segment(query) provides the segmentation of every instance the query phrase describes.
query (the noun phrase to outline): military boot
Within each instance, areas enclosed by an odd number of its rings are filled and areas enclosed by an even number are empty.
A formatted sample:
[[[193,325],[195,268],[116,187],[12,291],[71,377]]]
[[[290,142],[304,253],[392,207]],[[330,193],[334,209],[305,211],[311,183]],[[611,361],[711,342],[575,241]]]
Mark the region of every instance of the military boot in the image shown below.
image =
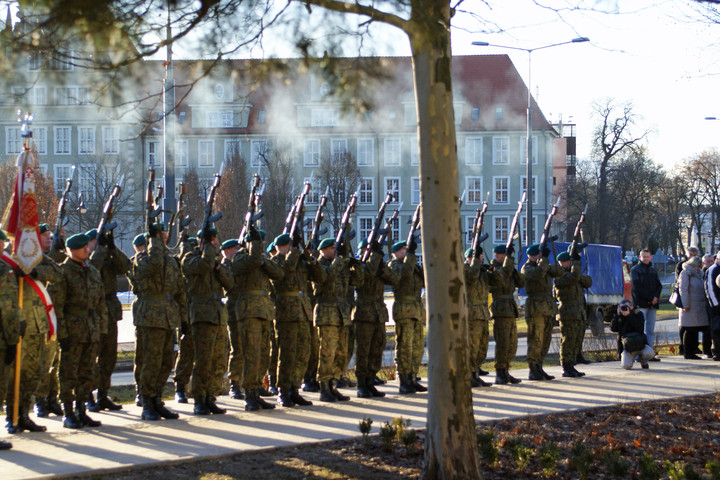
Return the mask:
[[[321,386],[317,380],[315,373],[306,373],[304,379],[303,388],[302,386],[303,391],[308,392],[321,392]]]
[[[427,392],[428,388],[421,384],[419,382],[420,377],[414,374],[412,374],[410,378],[412,378],[412,384],[416,392]]]
[[[311,401],[307,400],[304,398],[299,394],[299,390],[297,387],[293,387],[291,391],[291,398],[295,405],[300,406],[310,406],[313,404]]]
[[[76,412],[78,419],[83,426],[88,427],[97,427],[101,426],[101,422],[91,419],[86,413],[86,406],[85,402],[77,401],[76,404]]]
[[[159,413],[155,408],[155,404],[152,397],[147,396],[143,396],[142,401],[142,408],[141,419],[151,421],[158,421],[162,418]]]
[[[42,397],[36,398],[35,409],[36,416],[40,418],[44,418],[49,416],[50,412],[48,408],[48,404],[47,399]]]
[[[49,412],[54,414],[58,416],[63,416],[63,410],[58,400],[56,395],[51,395],[47,397],[47,404]]]
[[[480,379],[478,375],[477,370],[476,370],[471,373],[471,388],[481,387]]]
[[[338,401],[337,397],[333,393],[330,389],[329,382],[327,381],[320,381],[320,401],[325,402],[333,403]]]
[[[584,357],[582,352],[578,352],[577,356],[576,357],[576,364],[591,364],[592,362]]]
[[[365,378],[365,382],[367,386],[368,390],[369,390],[373,397],[384,397],[385,393],[378,391],[374,383],[374,378],[375,377],[371,376]]]
[[[230,384],[231,384],[230,388],[229,393],[230,398],[238,400],[240,400],[244,399],[244,396],[240,387],[237,381],[235,381],[231,380]]]
[[[122,405],[117,404],[112,401],[107,394],[107,392],[98,390],[98,395],[97,404],[100,410],[117,411],[123,409]]]
[[[570,363],[563,363],[562,365],[563,371],[562,376],[565,377],[571,378],[575,378],[579,377],[577,370],[574,369],[572,364]]]
[[[20,407],[19,412],[18,423],[22,430],[25,430],[31,432],[43,432],[47,431],[47,427],[35,424],[29,417],[29,409],[26,407]]]
[[[586,376],[585,375],[585,373],[577,370],[574,365],[571,366],[572,369],[578,377]]]
[[[151,404],[157,414],[162,417],[166,419],[178,419],[180,415],[176,412],[172,411],[165,407],[164,403],[162,401],[160,396],[156,396],[151,399]]]
[[[369,387],[372,381],[371,377],[358,377],[357,397],[362,398],[369,398],[374,397]]]
[[[91,392],[88,397],[87,401],[85,403],[86,408],[88,411],[97,413],[101,410],[94,397],[93,393]]]
[[[496,368],[496,375],[495,384],[502,385],[504,385],[510,383],[510,381],[508,377],[509,376],[507,370],[503,368]]]
[[[263,386],[261,386],[257,391],[259,397],[270,397],[275,395],[268,390],[268,389]]]
[[[265,400],[259,395],[257,397],[257,401],[261,408],[264,409],[272,409],[276,408],[276,405],[270,403]]]
[[[206,399],[203,395],[203,397],[194,397],[194,406],[193,413],[196,415],[210,415],[211,411],[206,404]]]
[[[509,368],[508,370],[506,367],[505,372],[511,384],[517,384],[521,383],[521,380],[517,378],[512,376],[509,372]]]
[[[268,391],[273,395],[278,395],[279,392],[277,386],[277,379],[275,375],[269,375],[269,386]]]
[[[280,388],[278,397],[277,402],[282,406],[286,408],[291,408],[295,407],[295,403],[292,399],[292,395],[290,390],[284,388]]]
[[[479,381],[480,385],[480,387],[488,387],[492,386],[492,384],[483,380],[481,377],[480,369],[478,369],[476,370],[477,374],[477,380]]]
[[[139,385],[140,384],[136,384],[136,393],[135,402],[136,406],[143,406],[142,400],[141,389]]]
[[[479,376],[484,376],[489,374],[489,372],[481,368],[478,368],[477,371]]]
[[[374,385],[383,385],[387,383],[387,381],[378,377],[376,374],[372,379],[373,386]]]
[[[18,417],[18,423],[13,425],[13,405],[9,403],[6,407],[6,428],[9,434],[15,434],[24,432],[20,424],[20,414]]]
[[[226,414],[227,410],[218,406],[216,403],[216,397],[212,396],[207,396],[205,404],[210,412],[215,415]]]
[[[336,385],[335,380],[330,380],[329,384],[331,392],[339,401],[349,401],[350,397],[345,395],[338,391]]]
[[[257,391],[250,389],[245,389],[245,411],[256,411],[262,409],[257,399]]]
[[[399,374],[399,394],[413,394],[417,392],[413,384],[414,375],[410,374]]]
[[[529,364],[529,372],[528,379],[530,380],[539,381],[543,381],[546,379],[545,378],[542,374],[539,369],[539,365],[537,364]]]
[[[544,371],[542,363],[538,364],[538,365],[540,373],[542,374],[545,380],[551,380],[555,379],[555,376],[553,376]]]
[[[63,425],[64,428],[79,429],[83,427],[83,425],[78,419],[75,413],[73,406],[73,402],[64,402],[63,405],[64,414]]]
[[[5,441],[0,441],[0,450],[8,450],[12,448],[12,443]]]
[[[175,400],[179,403],[186,404],[188,403],[188,399],[186,393],[186,389],[185,385],[180,384],[176,384]]]

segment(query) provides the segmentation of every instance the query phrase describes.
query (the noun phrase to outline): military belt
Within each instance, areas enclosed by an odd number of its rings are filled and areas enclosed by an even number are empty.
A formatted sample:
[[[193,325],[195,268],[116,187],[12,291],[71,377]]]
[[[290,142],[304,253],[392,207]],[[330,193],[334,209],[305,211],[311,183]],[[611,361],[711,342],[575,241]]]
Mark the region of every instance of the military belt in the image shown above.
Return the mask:
[[[345,297],[321,297],[317,299],[317,303],[341,303],[345,301]]]
[[[162,301],[166,300],[168,301],[173,300],[173,296],[169,294],[143,294],[142,297],[143,300],[149,300]]]
[[[529,299],[544,299],[548,297],[550,295],[549,294],[542,292],[544,293],[529,293],[528,296]]]
[[[359,296],[357,297],[357,301],[369,301],[367,302],[383,301],[384,299],[382,295],[372,296],[368,296],[362,295],[364,296]]]
[[[510,294],[493,294],[493,299],[511,299],[514,297]]]
[[[265,290],[245,290],[240,292],[241,295],[245,295],[264,296],[269,296],[270,294],[271,293]]]
[[[94,310],[85,308],[77,307],[78,308],[69,307],[65,307],[64,312],[64,314],[68,315],[79,316],[90,316],[94,314]]]
[[[277,293],[278,298],[279,297],[304,297],[305,295],[303,291],[288,291],[286,292],[281,292]]]
[[[419,302],[422,300],[418,297],[410,296],[400,296],[396,298],[398,299],[396,300],[403,301],[415,301]]]

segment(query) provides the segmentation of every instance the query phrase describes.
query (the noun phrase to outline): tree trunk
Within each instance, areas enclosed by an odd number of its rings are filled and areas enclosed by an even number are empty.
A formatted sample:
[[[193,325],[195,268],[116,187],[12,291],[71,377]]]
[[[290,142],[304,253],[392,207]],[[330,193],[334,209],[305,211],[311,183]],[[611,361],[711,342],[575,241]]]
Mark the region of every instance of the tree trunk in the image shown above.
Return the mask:
[[[429,385],[423,480],[481,479],[470,383],[468,331],[458,192],[458,166],[451,80],[450,32],[446,27],[451,19],[447,0],[434,0],[424,7],[425,12],[413,12],[418,17],[410,33],[415,81],[419,145],[422,212],[422,243],[427,305]]]

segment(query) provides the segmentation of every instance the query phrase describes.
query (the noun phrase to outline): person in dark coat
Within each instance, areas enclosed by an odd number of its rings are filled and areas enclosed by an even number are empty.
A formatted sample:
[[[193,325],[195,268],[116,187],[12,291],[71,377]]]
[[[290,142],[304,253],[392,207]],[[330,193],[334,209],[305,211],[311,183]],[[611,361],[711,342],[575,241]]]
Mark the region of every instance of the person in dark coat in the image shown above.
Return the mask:
[[[636,359],[640,362],[643,369],[649,369],[648,360],[654,357],[655,353],[653,348],[648,343],[644,332],[645,324],[644,317],[641,309],[633,305],[630,300],[624,298],[618,306],[617,312],[614,316],[610,327],[611,331],[618,333],[617,346],[618,352],[621,357],[621,364],[624,369],[631,369]],[[632,351],[624,351],[622,338],[633,333],[641,335],[645,341],[644,348]]]
[[[649,345],[654,348],[655,334],[655,323],[662,287],[658,274],[652,263],[652,253],[647,249],[643,249],[640,253],[640,263],[633,267],[631,271],[632,291],[632,298],[634,303],[641,311],[645,320],[645,334]]]

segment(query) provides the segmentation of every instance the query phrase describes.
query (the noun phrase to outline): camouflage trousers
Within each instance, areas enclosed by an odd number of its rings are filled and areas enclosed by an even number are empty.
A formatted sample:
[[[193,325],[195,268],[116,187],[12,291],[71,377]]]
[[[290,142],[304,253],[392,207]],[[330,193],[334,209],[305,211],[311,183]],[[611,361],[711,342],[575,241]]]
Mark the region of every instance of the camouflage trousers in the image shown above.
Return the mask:
[[[140,332],[140,344],[142,348],[141,353],[142,357],[140,379],[140,387],[143,395],[154,397],[161,396],[164,387],[170,375],[172,369],[174,350],[173,352],[175,329],[170,329],[147,327],[141,327]]]
[[[344,355],[346,355],[347,349],[346,345],[347,339],[347,331],[345,327],[341,326],[324,326],[319,326],[319,354],[318,377],[318,381],[327,381],[333,379],[338,380],[342,374],[345,363]]]
[[[424,323],[417,319],[407,318],[395,321],[396,337],[395,360],[399,374],[417,374],[421,364],[424,351]]]
[[[220,387],[216,374],[221,367],[223,372],[227,365],[227,357],[223,349],[227,347],[227,328],[223,325],[206,322],[196,322],[191,325],[195,354],[195,361],[192,371],[190,393],[195,398],[199,398],[216,395]]]
[[[317,375],[319,360],[319,335],[318,328],[314,326],[311,326],[310,349],[310,353],[309,357],[306,371],[306,375],[308,375],[314,379]]]
[[[2,399],[5,399],[9,392],[12,397],[12,387],[9,382],[11,374],[11,369],[15,364],[7,365],[2,361],[0,360],[0,408],[2,405]],[[4,359],[7,348],[3,341],[0,345],[0,359]],[[10,415],[12,410],[8,409],[8,411]]]
[[[246,318],[240,321],[240,329],[242,341],[242,348],[244,357],[243,380],[243,388],[247,390],[253,390],[261,387],[264,376],[268,369],[270,349],[270,339],[271,321],[258,318]]]
[[[186,386],[189,384],[193,368],[195,355],[195,350],[192,329],[189,325],[186,333],[181,335],[179,342],[179,351],[175,363],[173,380],[177,385]]]
[[[347,369],[352,356],[355,350],[356,334],[356,329],[354,323],[343,327],[345,328],[347,337],[345,359],[344,364],[342,367],[343,374]]]
[[[548,352],[552,338],[553,321],[553,317],[548,315],[537,315],[539,316],[526,317],[527,327],[528,328],[527,335],[528,350],[527,351],[527,360],[528,364],[542,364]]]
[[[495,369],[505,368],[509,368],[510,364],[516,355],[517,347],[517,328],[516,319],[511,317],[497,317],[493,319],[493,333],[496,344],[495,357]]]
[[[215,350],[215,358],[213,362],[213,369],[211,377],[210,390],[212,396],[217,396],[227,392],[225,379],[227,372],[230,348],[230,341],[227,326],[221,325],[218,343]]]
[[[230,336],[230,348],[231,346],[229,361],[229,380],[241,383],[243,376],[243,369],[244,359],[242,349],[242,344],[240,332],[240,321],[233,321],[228,323],[228,327]]]
[[[111,376],[115,369],[117,361],[117,342],[118,330],[116,321],[108,320],[108,333],[105,335],[101,335],[97,361],[97,380],[96,384],[99,392],[107,392],[111,385]]]
[[[299,388],[307,365],[310,352],[310,338],[312,325],[306,321],[294,321],[292,322],[278,322],[276,323],[279,352],[279,364],[277,382],[278,388],[286,390],[295,387]]]
[[[356,375],[358,379],[366,377],[374,377],[382,366],[382,358],[386,342],[386,331],[385,324],[380,322],[363,322],[359,321],[355,323],[355,334],[357,343],[356,356]]]
[[[41,380],[47,372],[43,371],[43,367],[47,365],[47,355],[46,334],[34,333],[30,333],[22,337],[21,354],[20,393],[20,407],[30,407],[33,396]],[[6,397],[6,401],[9,412],[14,402],[12,388]],[[15,378],[15,369],[13,368],[10,375],[9,384],[14,386]]]
[[[45,362],[41,369],[41,372],[48,372],[41,376],[40,380],[36,388],[35,393],[36,398],[57,397],[59,390],[59,380],[58,376],[60,356],[59,346],[56,338],[46,344],[47,350],[47,354],[45,357]]]
[[[61,349],[59,371],[60,398],[61,402],[66,403],[74,401],[86,401],[94,388],[95,374],[94,368],[98,345],[99,344],[87,342],[85,343],[72,343],[67,349]]]
[[[140,385],[140,381],[142,366],[142,354],[144,349],[142,343],[142,328],[137,326],[135,328],[135,342],[134,365],[134,377],[135,383],[138,387]]]
[[[279,351],[278,337],[279,335],[276,321],[273,321],[270,331],[270,353],[267,374],[273,377],[277,380],[278,373]]]
[[[563,318],[561,315],[560,320],[561,339],[560,344],[560,359],[562,364],[570,363],[574,366],[578,354],[581,350],[586,327],[584,319],[580,318]]]
[[[482,320],[471,320],[468,322],[469,326],[470,361],[470,366],[472,370],[479,369],[486,359],[487,355],[489,340],[489,320],[486,319]]]

